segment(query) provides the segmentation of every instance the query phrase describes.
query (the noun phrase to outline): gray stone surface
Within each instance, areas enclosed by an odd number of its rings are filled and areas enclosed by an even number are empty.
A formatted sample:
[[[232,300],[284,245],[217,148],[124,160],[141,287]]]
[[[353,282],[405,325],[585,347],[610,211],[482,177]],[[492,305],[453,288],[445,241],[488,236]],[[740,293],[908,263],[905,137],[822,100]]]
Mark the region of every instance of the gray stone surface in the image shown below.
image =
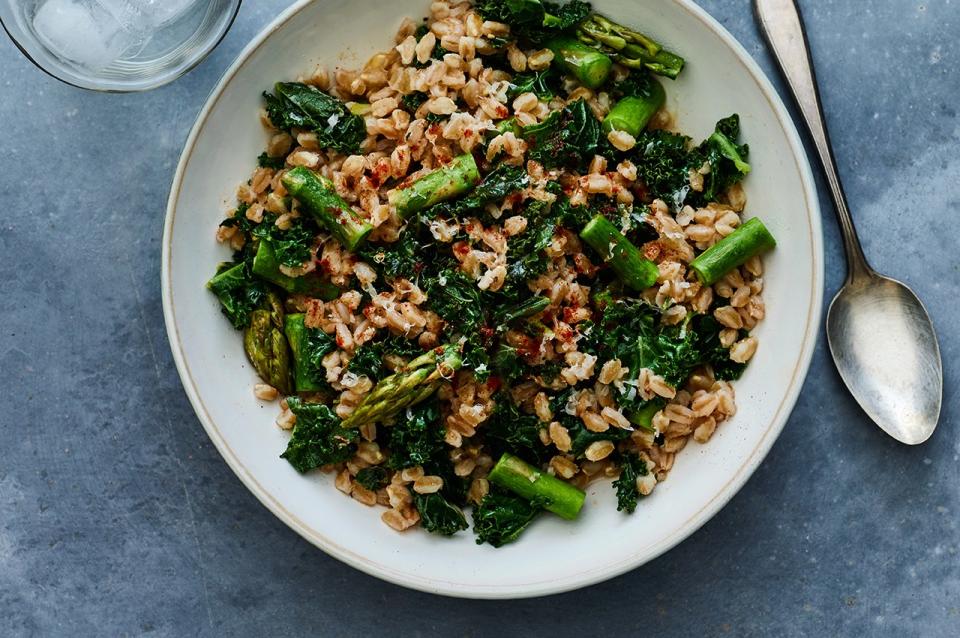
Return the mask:
[[[220,48],[194,72],[171,86],[144,95],[101,95],[74,90],[42,75],[0,37],[0,198],[4,212],[0,220],[0,367],[6,375],[0,400],[0,632],[2,636],[41,635],[517,635],[960,636],[960,480],[956,383],[960,331],[955,320],[960,272],[955,225],[960,206],[957,111],[960,4],[949,0],[803,0],[840,166],[868,254],[878,268],[911,282],[926,302],[941,333],[947,390],[941,426],[927,446],[904,448],[877,432],[842,388],[822,339],[802,395],[788,426],[761,468],[729,506],[686,542],[646,567],[588,590],[536,600],[505,602],[450,600],[399,589],[338,563],[296,536],[254,500],[212,448],[184,396],[166,344],[160,304],[159,247],[165,197],[187,131],[212,85],[247,40],[286,4],[285,0],[245,2],[238,23]],[[741,40],[769,73],[773,69],[745,1],[704,0],[703,5]],[[827,290],[838,289],[844,265],[834,223],[826,219]]]

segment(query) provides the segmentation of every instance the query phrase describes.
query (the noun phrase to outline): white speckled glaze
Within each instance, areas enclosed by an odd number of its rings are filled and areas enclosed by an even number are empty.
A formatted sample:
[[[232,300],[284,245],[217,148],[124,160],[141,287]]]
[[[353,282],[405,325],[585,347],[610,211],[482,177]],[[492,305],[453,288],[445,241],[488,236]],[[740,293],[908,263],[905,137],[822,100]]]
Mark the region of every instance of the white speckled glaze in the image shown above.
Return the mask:
[[[749,215],[761,215],[780,245],[766,260],[765,291],[767,318],[756,331],[761,347],[744,377],[736,384],[738,413],[705,447],[692,442],[679,456],[669,478],[630,517],[619,513],[608,481],[592,485],[580,520],[569,522],[543,515],[515,544],[499,549],[476,545],[471,531],[446,540],[415,530],[400,535],[379,522],[380,508],[368,508],[334,490],[330,475],[299,476],[280,456],[289,435],[273,425],[278,406],[257,402],[250,388],[256,377],[245,359],[240,338],[221,315],[216,300],[203,286],[216,264],[230,256],[214,239],[215,228],[231,205],[237,184],[247,179],[267,139],[257,117],[262,92],[276,82],[309,71],[315,63],[358,65],[370,54],[391,45],[394,30],[404,16],[421,17],[428,8],[425,0],[401,0],[389,4],[348,0],[302,0],[283,13],[246,48],[213,91],[187,141],[170,194],[163,244],[162,281],[165,318],[172,351],[186,391],[205,429],[227,462],[252,492],[287,525],[324,551],[372,575],[423,591],[463,597],[510,598],[542,595],[575,589],[626,572],[665,552],[703,525],[737,492],[767,454],[793,407],[810,362],[819,325],[823,285],[823,262],[820,217],[810,169],[796,131],[775,91],[746,51],[717,23],[689,0],[595,0],[594,7],[628,25],[637,25],[683,55],[689,63],[680,80],[666,83],[670,108],[676,112],[681,129],[697,138],[707,135],[718,118],[740,112],[754,170],[746,183]]]

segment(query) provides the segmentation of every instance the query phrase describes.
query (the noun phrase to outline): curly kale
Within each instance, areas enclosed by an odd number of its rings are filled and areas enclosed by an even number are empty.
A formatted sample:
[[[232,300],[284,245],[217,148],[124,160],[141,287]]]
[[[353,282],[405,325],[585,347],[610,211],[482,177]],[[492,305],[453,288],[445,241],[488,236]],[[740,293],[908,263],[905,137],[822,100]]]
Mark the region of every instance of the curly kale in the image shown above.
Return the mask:
[[[737,145],[740,132],[739,116],[735,114],[718,122],[714,133],[697,147],[689,149],[690,138],[662,130],[644,131],[638,138],[632,157],[638,169],[638,178],[645,186],[649,199],[661,199],[677,209],[686,204],[697,206],[717,201],[729,187],[745,178],[751,168],[746,162],[749,150],[748,145]],[[691,170],[699,170],[706,163],[710,164],[710,172],[704,176],[704,187],[702,192],[692,191],[689,184],[689,174]]]
[[[464,197],[441,203],[433,206],[424,213],[424,217],[430,217],[443,216],[462,219],[471,215],[482,214],[485,205],[492,202],[499,202],[507,197],[524,189],[529,183],[529,176],[523,167],[516,167],[500,163],[493,171],[486,175],[471,193]]]
[[[513,75],[507,95],[510,100],[524,93],[534,93],[540,100],[547,101],[558,95],[562,95],[563,76],[554,65],[543,70],[523,72]]]
[[[381,466],[372,466],[358,470],[355,478],[356,482],[365,488],[372,491],[376,491],[387,486],[390,482],[390,478],[388,470]]]
[[[438,404],[434,399],[415,405],[399,415],[394,425],[388,428],[388,447],[391,453],[387,463],[390,468],[397,470],[426,464],[431,460],[444,452],[444,431],[440,424],[440,413]]]
[[[314,224],[306,219],[296,218],[286,230],[282,230],[275,224],[276,216],[272,215],[265,215],[262,222],[253,226],[250,230],[250,235],[269,242],[276,260],[282,265],[295,268],[310,260],[317,230]]]
[[[311,382],[325,388],[328,386],[326,369],[322,362],[323,358],[338,348],[333,336],[317,328],[305,328],[303,339],[300,345],[299,358],[302,362],[300,369]]]
[[[537,416],[521,413],[507,393],[501,392],[494,410],[483,429],[487,442],[498,456],[505,451],[531,462],[541,463],[549,460],[551,454],[540,438],[539,432],[544,425]]]
[[[522,135],[529,145],[528,158],[539,162],[549,169],[565,167],[576,169],[583,167],[592,159],[598,150],[601,137],[601,124],[587,105],[586,100],[580,99],[560,110],[554,111],[543,121],[523,128]]]
[[[287,397],[288,407],[297,417],[291,438],[285,452],[281,455],[299,472],[303,473],[322,466],[347,461],[356,451],[356,443],[359,436],[358,430],[354,428],[343,428],[339,419],[329,406],[319,403],[306,403],[298,397]]]
[[[423,354],[423,350],[415,340],[396,335],[387,335],[387,336],[365,343],[357,348],[348,365],[348,370],[358,375],[365,375],[375,382],[390,373],[384,366],[384,356],[388,354],[398,356],[410,358]]]
[[[473,525],[477,540],[477,544],[488,543],[495,547],[500,547],[516,540],[542,510],[534,504],[520,497],[499,489],[492,489],[473,510]]]
[[[366,126],[363,118],[351,112],[343,102],[311,86],[300,83],[276,83],[274,94],[264,93],[268,117],[276,128],[287,131],[296,128],[307,129],[316,133],[320,147],[332,149],[348,154],[357,153],[366,136]]]
[[[479,0],[474,6],[484,19],[510,24],[512,35],[534,43],[540,43],[552,36],[570,30],[587,18],[591,10],[589,3],[577,0],[563,4],[538,0]]]
[[[263,152],[257,157],[258,166],[264,168],[269,168],[277,170],[284,168],[285,164],[285,157],[272,157],[265,152]]]
[[[421,526],[431,533],[444,536],[450,536],[469,527],[462,510],[450,502],[439,493],[422,495],[418,493],[414,497],[414,503],[421,517]]]
[[[267,284],[253,275],[248,261],[242,261],[238,263],[230,263],[222,264],[218,269],[215,276],[208,282],[207,286],[217,297],[220,302],[222,312],[236,329],[240,330],[246,328],[250,323],[250,314],[265,302],[269,288]]]
[[[728,188],[744,179],[752,169],[746,160],[750,150],[747,144],[740,145],[736,143],[740,135],[740,122],[739,115],[735,114],[718,122],[714,133],[697,149],[710,164],[711,170],[704,178],[703,199],[707,202],[716,201]]]
[[[704,361],[712,366],[715,378],[730,381],[739,379],[747,367],[747,363],[739,363],[730,359],[730,349],[724,346],[720,341],[719,334],[725,328],[711,315],[699,315],[691,321],[690,328],[698,335],[699,345]],[[748,336],[747,331],[741,331],[740,338]]]
[[[637,487],[637,479],[649,473],[646,462],[637,455],[623,455],[620,461],[621,471],[620,475],[613,483],[616,493],[618,504],[617,510],[630,514],[634,513],[641,495]]]

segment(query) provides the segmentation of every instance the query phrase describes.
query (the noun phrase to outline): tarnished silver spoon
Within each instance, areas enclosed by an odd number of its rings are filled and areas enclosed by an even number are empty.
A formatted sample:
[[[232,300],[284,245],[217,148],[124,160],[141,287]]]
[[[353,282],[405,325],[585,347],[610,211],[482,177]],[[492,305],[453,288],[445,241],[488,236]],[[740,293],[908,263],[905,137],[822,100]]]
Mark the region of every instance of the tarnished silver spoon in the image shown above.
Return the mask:
[[[845,194],[838,175],[822,111],[817,84],[801,14],[794,0],[755,0],[755,9],[761,29],[790,88],[811,135],[826,174],[842,233],[848,266],[846,282],[832,302],[827,315],[827,334],[829,346],[839,373],[855,398],[867,414],[889,435],[906,444],[918,444],[928,440],[936,427],[941,409],[943,385],[941,356],[934,327],[921,301],[905,284],[876,273],[867,263],[848,209]]]

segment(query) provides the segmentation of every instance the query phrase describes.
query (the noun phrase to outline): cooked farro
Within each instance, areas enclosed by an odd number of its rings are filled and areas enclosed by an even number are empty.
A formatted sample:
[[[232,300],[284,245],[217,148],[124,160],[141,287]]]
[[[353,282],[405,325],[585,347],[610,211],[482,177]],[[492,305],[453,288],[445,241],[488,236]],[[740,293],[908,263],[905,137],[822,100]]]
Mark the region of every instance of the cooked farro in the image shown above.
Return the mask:
[[[243,331],[245,349],[260,379],[252,388],[258,400],[281,400],[276,425],[293,433],[284,457],[300,472],[316,469],[333,474],[335,488],[365,505],[386,507],[381,520],[399,532],[417,525],[446,536],[468,527],[461,508],[472,504],[478,540],[498,545],[514,540],[541,508],[572,519],[582,506],[584,486],[614,476],[618,509],[630,512],[665,479],[689,440],[705,444],[736,411],[733,385],[760,345],[751,332],[764,317],[762,252],[774,243],[758,220],[744,220],[747,147],[738,145],[739,117],[722,119],[711,137],[698,146],[674,130],[661,83],[638,61],[582,36],[582,29],[610,29],[585,3],[571,4],[554,27],[531,28],[503,2],[436,1],[422,23],[404,20],[392,46],[359,68],[309,69],[302,83],[277,83],[261,116],[269,140],[249,181],[237,188],[238,205],[217,228],[217,240],[238,251],[209,284],[235,328]],[[675,78],[683,59],[665,52],[657,72]],[[583,47],[597,64],[577,66],[565,52],[565,46]],[[550,38],[560,32],[580,41],[576,46]]]

